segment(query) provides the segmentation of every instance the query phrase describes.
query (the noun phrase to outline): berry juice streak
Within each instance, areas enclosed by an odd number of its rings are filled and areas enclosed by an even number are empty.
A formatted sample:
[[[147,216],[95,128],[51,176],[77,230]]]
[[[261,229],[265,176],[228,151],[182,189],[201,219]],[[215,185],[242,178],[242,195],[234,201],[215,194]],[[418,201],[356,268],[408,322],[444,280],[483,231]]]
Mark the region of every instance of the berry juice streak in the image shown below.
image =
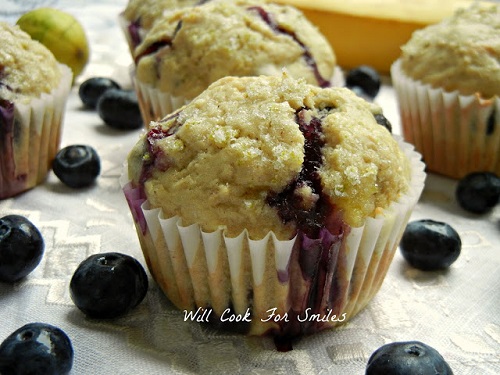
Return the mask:
[[[311,117],[310,121],[306,120],[307,109],[303,108],[296,112],[296,120],[305,139],[304,148],[304,162],[298,177],[287,186],[282,192],[269,194],[267,201],[270,206],[275,207],[284,222],[295,222],[299,233],[296,244],[293,249],[290,262],[299,265],[299,272],[291,270],[293,283],[290,288],[291,308],[288,312],[289,322],[280,321],[278,331],[271,332],[277,336],[277,350],[291,350],[291,340],[296,336],[320,330],[326,323],[306,320],[299,315],[307,310],[312,314],[327,316],[330,310],[339,318],[342,313],[341,308],[344,304],[344,296],[339,294],[342,275],[337,265],[343,263],[345,250],[341,246],[342,240],[349,230],[324,194],[318,170],[323,163],[322,150],[324,144],[321,117]],[[319,197],[312,206],[304,208],[294,191],[304,185],[310,186],[313,195]],[[326,108],[324,112],[328,113],[333,108]]]
[[[318,117],[313,117],[308,124],[305,118],[306,114],[306,110],[302,109],[296,112],[296,120],[305,139],[304,148],[304,161],[300,172],[297,178],[288,185],[282,192],[268,194],[267,203],[278,210],[278,213],[284,223],[291,222],[295,222],[298,229],[313,239],[318,236],[320,229],[324,226],[325,218],[332,212],[332,206],[328,203],[328,199],[322,192],[321,180],[317,172],[322,164],[322,155],[321,150],[324,144],[323,136],[321,130],[321,121]],[[317,197],[316,202],[310,207],[304,208],[299,194],[296,194],[297,190],[305,186],[309,187],[312,191],[312,195]]]
[[[167,163],[159,156],[163,154],[161,150],[157,147],[156,142],[172,135],[179,129],[181,125],[177,120],[179,112],[174,112],[163,119],[161,124],[163,124],[171,120],[173,120],[169,127],[165,128],[161,125],[153,126],[147,134],[145,140],[147,151],[143,163],[137,187],[131,182],[124,189],[125,196],[135,221],[139,224],[139,225],[144,236],[147,231],[147,224],[141,206],[147,199],[144,189],[144,183],[151,177],[153,168],[160,168],[160,170],[166,170],[168,167]]]
[[[0,99],[0,185],[0,200],[18,192],[21,192],[26,182],[26,174],[16,175],[16,167],[14,157],[14,145],[19,134],[16,135],[14,119],[15,106],[13,102],[4,99]],[[11,89],[7,86],[9,90]]]
[[[309,49],[298,37],[295,32],[293,32],[284,28],[275,22],[272,18],[271,14],[266,11],[261,7],[257,6],[253,6],[248,8],[249,10],[256,11],[257,13],[262,19],[275,33],[280,34],[284,34],[289,36],[298,44],[299,44],[303,51],[303,56],[308,66],[310,66],[314,73],[316,79],[320,87],[330,87],[330,81],[323,78],[320,73],[316,62]]]
[[[486,134],[487,136],[491,135],[495,132],[496,124],[496,123],[500,123],[500,119],[499,121],[495,121],[496,115],[496,108],[494,108],[487,120]]]

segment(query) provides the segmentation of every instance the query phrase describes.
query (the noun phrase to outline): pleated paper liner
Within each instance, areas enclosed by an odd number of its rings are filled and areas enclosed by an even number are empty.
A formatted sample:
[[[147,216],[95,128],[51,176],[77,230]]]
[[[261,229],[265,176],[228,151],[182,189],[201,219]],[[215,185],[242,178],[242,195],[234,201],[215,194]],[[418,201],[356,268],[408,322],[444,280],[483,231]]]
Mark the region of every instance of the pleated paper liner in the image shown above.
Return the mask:
[[[59,149],[66,103],[72,83],[72,72],[67,66],[60,64],[62,74],[60,84],[49,94],[44,93],[38,98],[33,99],[28,103],[16,103],[8,108],[1,106],[3,123],[0,132],[0,199],[8,198],[30,189],[44,181],[48,172],[51,168],[52,161]]]
[[[500,98],[496,96],[489,99],[482,98],[478,95],[461,96],[458,91],[448,92],[414,80],[405,75],[401,68],[401,63],[398,59],[393,65],[391,70],[392,80],[396,91],[401,117],[403,134],[406,141],[414,144],[416,149],[422,154],[429,171],[453,178],[459,179],[472,172],[487,171],[500,175]]]
[[[311,333],[346,322],[354,316],[370,301],[380,288],[412,211],[422,192],[425,180],[424,165],[411,145],[400,142],[411,161],[412,172],[411,187],[407,193],[373,218],[367,218],[362,227],[352,228],[344,225],[343,230],[335,234],[323,229],[318,239],[311,239],[301,233],[291,240],[279,240],[272,231],[260,240],[251,239],[246,230],[236,237],[226,237],[223,226],[213,232],[204,232],[197,224],[184,226],[180,217],[164,217],[161,209],[150,206],[142,190],[132,187],[126,176],[122,176],[122,186],[134,220],[143,252],[151,274],[170,300],[187,316],[206,311],[215,326],[230,329],[233,322],[234,329],[252,335],[292,336]]]
[[[148,127],[151,121],[158,121],[167,115],[178,109],[192,100],[183,96],[174,96],[167,92],[164,92],[152,85],[143,83],[135,78],[135,73],[131,73],[133,83],[138,99],[141,112],[145,126]],[[342,70],[338,67],[335,67],[333,76],[330,81],[332,86],[340,87],[344,85],[344,78]]]

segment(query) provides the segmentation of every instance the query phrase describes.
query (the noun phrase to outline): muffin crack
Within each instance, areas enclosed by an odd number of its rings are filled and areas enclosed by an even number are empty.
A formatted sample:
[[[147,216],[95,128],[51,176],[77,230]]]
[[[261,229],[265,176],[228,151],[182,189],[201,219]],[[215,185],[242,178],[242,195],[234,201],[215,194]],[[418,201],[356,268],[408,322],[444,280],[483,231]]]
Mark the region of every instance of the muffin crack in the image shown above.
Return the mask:
[[[175,38],[182,27],[182,19],[177,24],[173,33],[171,37],[166,37],[151,44],[142,52],[135,57],[135,64],[138,64],[141,59],[146,56],[157,53],[159,55],[156,58],[158,62],[161,58],[161,50],[165,50],[172,47]]]
[[[172,121],[169,127],[165,127],[158,125],[150,128],[146,138],[147,152],[143,158],[143,164],[139,180],[141,184],[151,177],[153,168],[157,168],[161,171],[166,171],[170,165],[167,159],[159,157],[164,154],[157,145],[157,141],[174,135],[182,125],[178,120],[180,112],[176,112],[162,119],[166,122],[172,120]]]
[[[304,159],[301,170],[296,178],[279,193],[271,192],[267,197],[266,202],[277,210],[281,220],[285,223],[292,222],[296,223],[298,229],[305,233],[309,238],[317,238],[325,223],[325,219],[333,209],[323,191],[321,180],[318,170],[323,164],[322,148],[325,144],[324,136],[322,132],[322,120],[334,109],[330,107],[320,111],[313,111],[307,108],[301,108],[296,111],[295,118],[300,130],[304,136]]]
[[[259,6],[252,6],[247,8],[248,10],[256,12],[259,17],[271,28],[271,30],[277,34],[283,34],[288,36],[292,38],[301,48],[303,52],[303,57],[307,65],[312,69],[319,86],[323,88],[330,86],[330,81],[323,78],[320,72],[316,61],[308,47],[301,41],[295,32],[288,30],[282,26],[274,20],[272,14],[268,12],[263,8]]]

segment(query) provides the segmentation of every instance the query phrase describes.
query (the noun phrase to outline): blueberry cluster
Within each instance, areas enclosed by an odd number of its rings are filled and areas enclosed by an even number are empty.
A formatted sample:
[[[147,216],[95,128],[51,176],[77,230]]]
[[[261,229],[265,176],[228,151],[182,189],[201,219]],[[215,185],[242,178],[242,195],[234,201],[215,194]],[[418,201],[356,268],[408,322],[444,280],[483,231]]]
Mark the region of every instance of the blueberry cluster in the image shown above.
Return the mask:
[[[421,270],[430,271],[448,268],[459,257],[461,250],[461,240],[459,234],[449,224],[428,219],[410,222],[405,229],[400,245],[401,252],[406,261],[412,266]],[[456,203],[465,211],[475,214],[485,214],[491,211],[500,201],[500,178],[492,172],[473,172],[459,180],[455,192]]]
[[[132,90],[125,90],[115,81],[109,78],[103,77],[92,77],[83,82],[79,88],[79,96],[85,107],[95,110],[106,125],[116,129],[125,130],[137,129],[142,127],[143,123],[136,93]]]
[[[76,306],[90,318],[114,318],[125,314],[140,304],[145,297],[148,289],[148,278],[142,265],[135,258],[121,253],[114,252],[93,255],[84,260],[76,269],[70,283],[70,295]],[[33,374],[56,375],[68,374],[72,368],[73,358],[73,350],[71,342],[66,333],[59,328],[45,323],[38,322],[25,325],[8,336],[0,346],[0,375],[29,375]],[[0,282],[12,283],[20,281],[31,273],[41,262],[44,252],[44,242],[42,234],[32,222],[25,217],[17,215],[8,215],[0,218]]]
[[[103,77],[92,77],[83,82],[79,88],[78,94],[84,106],[97,112],[105,124],[113,128],[122,130],[142,128],[142,119],[139,108],[137,96],[133,90],[123,90],[116,81]],[[82,188],[92,185],[100,173],[100,159],[95,149],[87,145],[70,145],[58,152],[53,163],[52,168],[56,176],[66,185],[72,188]]]
[[[70,283],[70,295],[77,308],[91,318],[114,318],[125,314],[142,302],[148,290],[148,280],[145,270],[137,260],[127,255],[115,252],[93,255],[83,261],[76,269]],[[27,324],[10,334],[0,346],[0,375],[25,375],[32,374],[59,375],[68,374],[72,369],[74,352],[71,341],[64,331],[47,323],[36,322]],[[44,241],[42,235],[35,225],[26,218],[18,215],[8,215],[0,219],[0,282],[12,283],[20,281],[34,271],[41,261],[44,253]],[[116,129],[133,129],[141,127],[142,123],[136,95],[133,91],[122,90],[117,83],[109,79],[98,77],[85,81],[80,87],[79,95],[84,105],[89,108],[95,109],[106,124]],[[82,188],[92,185],[100,173],[100,159],[95,149],[87,145],[70,145],[60,150],[53,161],[52,168],[56,176],[66,185],[72,188]]]

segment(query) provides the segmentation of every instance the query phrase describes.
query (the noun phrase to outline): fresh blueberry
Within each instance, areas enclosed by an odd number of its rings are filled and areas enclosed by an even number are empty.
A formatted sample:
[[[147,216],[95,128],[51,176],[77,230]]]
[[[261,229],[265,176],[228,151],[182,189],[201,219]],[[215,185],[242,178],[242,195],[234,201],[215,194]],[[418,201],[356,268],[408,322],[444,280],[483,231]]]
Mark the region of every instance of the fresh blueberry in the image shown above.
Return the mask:
[[[138,129],[142,127],[143,123],[136,93],[132,90],[110,89],[105,92],[100,98],[97,104],[97,111],[102,120],[110,127],[122,130]]]
[[[378,114],[374,115],[375,119],[378,124],[384,126],[391,134],[392,132],[392,126],[388,119],[382,114]]]
[[[498,204],[500,197],[500,177],[493,173],[489,172],[473,172],[461,179],[458,183],[455,193],[456,199],[460,206],[465,210],[473,213],[480,214],[485,213],[489,211]]]
[[[144,268],[135,258],[121,253],[109,252],[90,256],[80,264],[74,273],[70,282],[70,294],[75,305],[89,317],[101,319],[108,318],[114,318],[124,314],[139,304],[145,297],[148,287],[148,280]]]
[[[19,280],[31,273],[41,261],[44,251],[44,241],[40,232],[33,223],[23,216],[15,215],[10,215],[0,218],[0,281],[9,282],[14,282]]]
[[[36,374],[51,375],[59,375],[68,374],[72,367],[74,354],[71,342],[65,332],[54,326],[43,323],[29,323],[20,328],[7,337],[0,346],[0,374],[5,375],[32,375]]]
[[[413,374],[424,375],[453,375],[453,372],[448,364],[437,350],[419,341],[410,341],[406,342],[396,342],[384,345],[375,351],[368,360],[365,375],[409,375]]]
[[[345,84],[347,88],[349,88],[361,96],[365,96],[373,100],[377,95],[380,89],[381,85],[381,79],[379,74],[373,67],[366,65],[362,65],[357,67],[350,70],[347,74],[345,80]]]
[[[56,176],[66,185],[73,188],[79,188],[89,186],[95,181],[100,172],[100,159],[96,151],[92,147],[85,145],[71,145],[60,150],[57,154],[53,163],[52,168]]]
[[[92,77],[83,82],[80,86],[78,91],[80,99],[86,107],[90,108],[95,109],[98,101],[102,94],[106,91],[113,88],[116,89],[121,89],[120,85],[112,79],[104,77]]]
[[[461,251],[461,240],[459,234],[449,225],[445,223],[427,219],[410,222],[404,231],[400,245],[402,255],[411,266],[426,271],[444,269],[450,266],[458,257]]]

